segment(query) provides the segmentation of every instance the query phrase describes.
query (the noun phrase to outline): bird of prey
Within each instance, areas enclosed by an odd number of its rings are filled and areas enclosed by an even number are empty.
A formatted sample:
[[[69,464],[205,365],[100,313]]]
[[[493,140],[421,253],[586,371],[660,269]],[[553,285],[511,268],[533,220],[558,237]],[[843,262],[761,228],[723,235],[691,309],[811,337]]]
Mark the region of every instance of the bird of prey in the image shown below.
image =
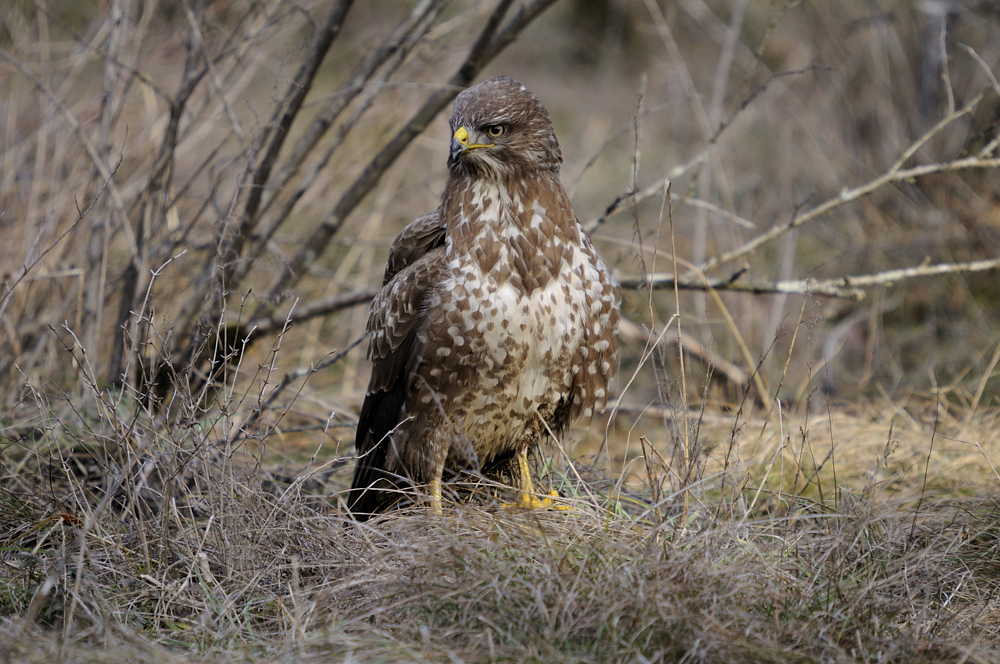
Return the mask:
[[[381,290],[371,305],[368,322],[372,371],[356,434],[357,460],[347,507],[361,521],[397,501],[403,488],[420,488],[438,513],[441,509],[441,482],[445,470],[510,468],[524,508],[550,504],[534,493],[526,456],[546,434],[559,435],[576,416],[589,417],[606,406],[610,380],[615,373],[620,299],[618,288],[572,210],[559,176],[562,154],[548,113],[536,96],[516,80],[502,75],[465,90],[457,97],[450,123],[452,137],[448,162],[449,174],[439,208],[409,224],[392,244]]]

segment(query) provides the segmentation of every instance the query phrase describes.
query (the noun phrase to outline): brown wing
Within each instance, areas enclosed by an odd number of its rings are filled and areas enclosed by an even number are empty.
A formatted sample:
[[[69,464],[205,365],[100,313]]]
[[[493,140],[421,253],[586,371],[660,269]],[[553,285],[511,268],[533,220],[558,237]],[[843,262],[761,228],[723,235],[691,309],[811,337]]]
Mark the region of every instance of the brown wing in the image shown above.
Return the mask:
[[[387,270],[388,280],[371,306],[367,328],[370,334],[369,356],[372,361],[372,372],[356,435],[357,461],[348,502],[349,508],[361,521],[379,510],[385,500],[382,489],[392,484],[393,476],[385,469],[387,437],[399,424],[401,408],[412,385],[413,370],[420,350],[416,342],[424,306],[428,295],[442,278],[444,264],[443,229],[437,241],[423,241],[423,251],[401,243],[402,234],[393,245]],[[425,215],[405,229],[403,234],[432,215]],[[396,266],[403,266],[391,273],[393,251],[397,259]],[[414,234],[421,240],[433,237],[435,233]]]
[[[414,263],[430,251],[444,244],[446,228],[440,220],[439,209],[418,218],[405,227],[390,247],[389,255],[383,281],[383,286],[389,283],[393,276],[406,267]]]

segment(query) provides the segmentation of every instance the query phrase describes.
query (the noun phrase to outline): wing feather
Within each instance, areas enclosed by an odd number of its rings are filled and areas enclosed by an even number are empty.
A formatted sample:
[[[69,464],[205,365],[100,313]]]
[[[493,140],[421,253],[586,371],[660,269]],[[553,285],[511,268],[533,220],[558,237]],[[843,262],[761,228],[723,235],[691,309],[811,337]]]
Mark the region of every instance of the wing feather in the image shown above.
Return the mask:
[[[435,210],[416,219],[405,228],[391,245],[383,282],[383,286],[389,283],[394,275],[419,260],[430,251],[444,245],[446,229],[440,218],[439,210]]]
[[[385,501],[383,490],[392,485],[392,476],[386,469],[386,437],[399,423],[402,406],[412,386],[412,375],[419,352],[417,338],[427,297],[442,278],[444,267],[444,229],[437,224],[437,213],[431,213],[420,218],[408,226],[392,245],[385,284],[371,305],[368,323],[370,338],[368,354],[372,362],[372,372],[365,400],[361,411],[356,437],[358,457],[347,506],[356,517],[363,520],[379,509]]]

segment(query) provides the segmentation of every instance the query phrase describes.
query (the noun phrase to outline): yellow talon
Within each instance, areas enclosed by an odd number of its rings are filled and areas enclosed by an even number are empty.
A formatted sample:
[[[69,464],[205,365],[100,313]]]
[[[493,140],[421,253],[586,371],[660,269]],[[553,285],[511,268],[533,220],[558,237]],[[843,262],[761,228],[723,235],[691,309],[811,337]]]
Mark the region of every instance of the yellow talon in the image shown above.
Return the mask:
[[[568,510],[572,509],[570,505],[555,504],[554,499],[559,498],[558,492],[552,489],[546,497],[539,499],[536,495],[522,492],[520,495],[520,500],[516,503],[505,503],[502,507],[516,509],[547,509]]]
[[[570,510],[571,506],[554,504],[553,499],[560,497],[557,491],[551,490],[546,497],[539,499],[534,492],[527,460],[527,450],[523,450],[517,454],[519,473],[520,491],[520,499],[517,503],[503,504],[504,508],[537,509],[549,508],[561,510]]]
[[[556,490],[552,490],[548,493],[549,497],[544,499],[547,507],[551,507],[552,509],[568,511],[572,509],[572,506],[567,504],[554,504],[553,499],[560,497]]]

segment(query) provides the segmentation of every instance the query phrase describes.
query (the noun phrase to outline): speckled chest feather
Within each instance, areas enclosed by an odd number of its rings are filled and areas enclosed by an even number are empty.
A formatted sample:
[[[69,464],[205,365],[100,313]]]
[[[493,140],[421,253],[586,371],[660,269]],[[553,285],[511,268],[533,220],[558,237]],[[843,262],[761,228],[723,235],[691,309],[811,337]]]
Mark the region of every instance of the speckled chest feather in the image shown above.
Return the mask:
[[[424,360],[417,370],[417,404],[425,408],[438,406],[450,416],[442,425],[468,442],[480,462],[525,445],[532,432],[546,426],[560,430],[567,419],[603,408],[614,367],[614,331],[617,321],[618,295],[608,272],[574,217],[561,186],[508,188],[500,183],[476,180],[454,188],[454,194],[443,202],[442,213],[449,222],[442,279],[427,302],[426,324],[418,337]],[[467,447],[455,446],[451,457],[469,456]]]

